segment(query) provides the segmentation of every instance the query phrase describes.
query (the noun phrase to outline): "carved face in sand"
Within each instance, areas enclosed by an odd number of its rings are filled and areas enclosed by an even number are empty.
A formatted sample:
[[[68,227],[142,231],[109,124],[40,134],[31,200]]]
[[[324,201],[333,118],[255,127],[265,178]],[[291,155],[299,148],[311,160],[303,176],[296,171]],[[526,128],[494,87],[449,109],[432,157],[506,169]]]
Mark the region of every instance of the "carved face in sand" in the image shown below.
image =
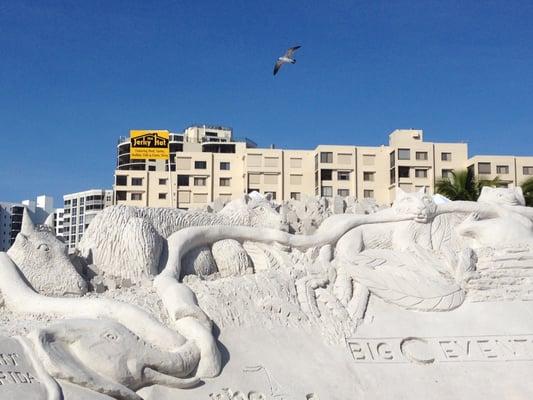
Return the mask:
[[[492,187],[484,186],[478,199],[478,202],[485,203],[505,205],[512,206],[525,206],[525,201],[521,187],[509,188],[496,188]]]
[[[87,284],[78,273],[68,257],[66,245],[56,238],[51,227],[46,224],[40,227],[35,227],[26,208],[24,212],[21,231],[17,236],[14,243],[7,253],[23,274],[26,279],[35,290],[41,294],[57,296],[68,295],[84,295],[87,290]]]
[[[183,378],[192,372],[195,366],[193,354],[191,346],[184,346],[175,352],[165,352],[146,342],[122,325],[114,321],[106,319],[72,319],[58,322],[48,327],[33,331],[28,336],[48,373],[54,377],[64,379],[117,399],[126,400],[141,399],[133,392],[143,387],[158,384],[179,388],[185,388],[196,385],[200,379],[194,378]]]
[[[417,192],[407,193],[398,187],[396,190],[396,198],[391,208],[398,214],[415,214],[423,216],[428,220],[432,218],[436,212],[437,206],[430,195],[426,194],[424,188]]]

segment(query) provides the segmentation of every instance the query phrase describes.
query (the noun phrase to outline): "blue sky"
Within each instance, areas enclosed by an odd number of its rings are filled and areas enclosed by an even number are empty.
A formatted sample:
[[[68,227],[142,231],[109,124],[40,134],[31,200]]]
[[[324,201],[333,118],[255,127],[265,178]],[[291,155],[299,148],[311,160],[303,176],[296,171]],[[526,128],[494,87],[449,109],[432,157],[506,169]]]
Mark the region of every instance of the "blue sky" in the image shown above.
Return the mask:
[[[311,148],[320,143],[373,145],[386,144],[388,133],[396,128],[422,128],[428,141],[468,141],[471,154],[502,154],[533,155],[533,1],[265,1],[52,1],[0,0],[0,200],[17,201],[47,192],[59,200],[64,193],[112,185],[116,139],[131,129],[167,129],[178,131],[193,123],[231,125],[236,136],[247,136],[264,146],[274,143],[279,147]],[[300,44],[296,65],[284,67],[276,77],[271,76],[274,60],[289,46]]]

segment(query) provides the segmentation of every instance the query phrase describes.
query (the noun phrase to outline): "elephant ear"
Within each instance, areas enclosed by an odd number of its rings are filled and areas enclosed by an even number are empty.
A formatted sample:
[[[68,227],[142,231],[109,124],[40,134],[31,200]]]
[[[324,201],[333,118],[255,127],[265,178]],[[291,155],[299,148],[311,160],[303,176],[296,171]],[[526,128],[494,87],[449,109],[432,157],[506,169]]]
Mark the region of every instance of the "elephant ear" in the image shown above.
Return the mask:
[[[360,259],[357,266],[354,270],[355,279],[360,283],[366,286],[373,294],[387,302],[397,305],[403,308],[422,311],[447,311],[456,308],[462,304],[465,298],[465,292],[459,285],[443,276],[439,271],[446,269],[442,266],[428,264],[425,255],[420,256],[406,253],[399,255],[391,251],[381,251],[375,255],[370,252],[363,252],[362,257],[366,257],[366,260]],[[375,269],[371,266],[379,264]],[[381,260],[377,264],[376,260]]]

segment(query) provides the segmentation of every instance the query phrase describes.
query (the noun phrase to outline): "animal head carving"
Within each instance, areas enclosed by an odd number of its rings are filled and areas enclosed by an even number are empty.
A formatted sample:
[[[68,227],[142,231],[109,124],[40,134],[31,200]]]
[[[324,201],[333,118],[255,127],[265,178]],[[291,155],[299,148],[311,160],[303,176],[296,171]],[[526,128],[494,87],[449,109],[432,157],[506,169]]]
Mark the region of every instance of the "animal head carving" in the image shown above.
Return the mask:
[[[230,217],[232,221],[244,225],[272,228],[276,229],[287,230],[287,224],[284,217],[280,211],[280,206],[272,201],[270,196],[263,196],[259,194],[253,195],[245,195],[240,198],[230,201],[219,213]]]
[[[478,199],[478,202],[494,204],[514,206],[516,205],[523,206],[525,205],[525,201],[521,187],[507,188],[499,188],[484,186]]]
[[[416,192],[406,192],[398,187],[396,190],[396,198],[391,208],[398,214],[423,214],[427,219],[431,219],[435,215],[437,207],[432,197],[428,194],[426,194],[423,188]]]
[[[41,294],[50,295],[63,295],[68,294],[81,295],[87,292],[87,284],[78,273],[68,257],[66,245],[54,236],[53,226],[48,225],[52,222],[47,219],[47,224],[36,227],[31,220],[29,213],[25,208],[23,216],[21,231],[17,236],[14,243],[8,251],[8,255],[18,267],[32,287]]]
[[[184,378],[196,368],[197,361],[190,345],[185,345],[175,352],[165,352],[144,341],[124,326],[110,319],[68,319],[31,332],[28,337],[47,372],[55,378],[63,379],[117,399],[138,399],[134,392],[144,387],[156,384],[179,388],[187,388],[198,384],[199,378]]]

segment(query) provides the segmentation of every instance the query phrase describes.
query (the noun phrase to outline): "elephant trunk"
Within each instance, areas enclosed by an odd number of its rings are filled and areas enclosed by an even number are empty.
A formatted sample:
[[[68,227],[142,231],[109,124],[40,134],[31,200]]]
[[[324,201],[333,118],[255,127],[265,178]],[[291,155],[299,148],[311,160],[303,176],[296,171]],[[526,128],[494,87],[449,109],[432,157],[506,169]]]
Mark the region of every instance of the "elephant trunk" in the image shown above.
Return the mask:
[[[165,375],[169,375],[175,377],[185,377],[191,375],[198,365],[200,358],[200,349],[191,341],[187,341],[184,345],[180,346],[177,351],[171,352],[165,352],[158,350],[150,353],[148,358],[146,361],[146,367]]]

